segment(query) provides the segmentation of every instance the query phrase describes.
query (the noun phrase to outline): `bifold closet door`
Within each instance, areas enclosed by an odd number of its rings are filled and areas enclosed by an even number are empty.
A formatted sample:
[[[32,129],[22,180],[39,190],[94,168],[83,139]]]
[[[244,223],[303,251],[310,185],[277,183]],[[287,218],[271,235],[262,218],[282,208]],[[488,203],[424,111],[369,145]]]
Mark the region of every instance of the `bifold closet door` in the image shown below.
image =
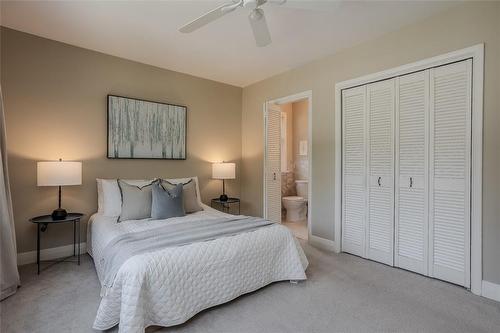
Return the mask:
[[[441,279],[468,287],[470,286],[470,191],[471,127],[471,87],[472,59],[436,68],[430,70],[430,188],[430,258],[429,275]]]
[[[366,86],[353,88],[342,91],[342,124],[343,142],[342,159],[343,163],[342,168],[343,189],[342,194],[342,251],[361,256],[365,256],[365,235],[366,179]]]
[[[395,266],[427,275],[428,271],[428,184],[429,124],[429,70],[424,71],[399,77],[396,86],[396,182],[395,209]]]
[[[368,166],[367,170],[368,190],[368,212],[366,228],[366,257],[393,266],[394,248],[394,140],[395,78],[367,85],[367,96],[368,150]]]
[[[265,205],[264,217],[273,222],[281,223],[281,110],[278,108],[274,108],[269,105],[265,115],[265,129],[266,133],[265,152],[265,185]]]

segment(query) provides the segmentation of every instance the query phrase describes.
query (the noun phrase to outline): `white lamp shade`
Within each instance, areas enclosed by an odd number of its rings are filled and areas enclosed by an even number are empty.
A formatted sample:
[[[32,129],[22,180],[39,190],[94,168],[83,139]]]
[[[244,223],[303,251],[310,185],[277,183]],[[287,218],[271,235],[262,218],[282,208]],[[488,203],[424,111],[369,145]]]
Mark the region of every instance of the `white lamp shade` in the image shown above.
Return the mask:
[[[213,163],[212,168],[212,178],[215,179],[235,179],[235,163],[227,163],[221,162],[223,163]]]
[[[82,162],[56,161],[51,161],[49,162],[37,162],[37,186],[54,186],[77,185],[82,185]]]

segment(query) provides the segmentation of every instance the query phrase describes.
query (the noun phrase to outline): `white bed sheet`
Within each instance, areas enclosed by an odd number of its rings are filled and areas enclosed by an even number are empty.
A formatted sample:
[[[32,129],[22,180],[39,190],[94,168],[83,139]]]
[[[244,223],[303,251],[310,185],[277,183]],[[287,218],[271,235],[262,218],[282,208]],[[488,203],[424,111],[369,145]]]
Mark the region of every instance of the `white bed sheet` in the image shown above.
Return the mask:
[[[126,261],[117,273],[113,286],[101,300],[94,324],[94,328],[100,330],[108,329],[119,323],[119,332],[144,332],[144,328],[152,325],[167,326],[181,324],[202,310],[231,300],[241,295],[258,289],[272,282],[284,280],[306,280],[305,272],[308,262],[299,243],[286,227],[279,225],[274,225],[238,235],[177,247],[166,248],[150,253],[135,256]],[[87,240],[87,250],[93,258],[99,280],[103,280],[100,262],[106,244],[120,234],[141,231],[157,227],[163,223],[181,223],[187,220],[191,221],[213,219],[229,215],[203,205],[204,210],[179,218],[173,218],[166,220],[134,220],[117,223],[115,218],[94,214],[89,220]]]

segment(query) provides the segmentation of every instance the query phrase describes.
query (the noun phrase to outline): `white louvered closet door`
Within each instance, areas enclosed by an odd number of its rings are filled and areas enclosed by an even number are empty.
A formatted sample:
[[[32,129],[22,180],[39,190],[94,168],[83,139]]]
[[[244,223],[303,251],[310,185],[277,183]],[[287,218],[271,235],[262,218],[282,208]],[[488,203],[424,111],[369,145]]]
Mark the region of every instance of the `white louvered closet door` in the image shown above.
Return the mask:
[[[343,164],[342,168],[343,172],[342,215],[342,251],[361,256],[365,256],[365,241],[366,173],[366,100],[366,87],[353,88],[342,91],[342,109],[343,145],[342,158]]]
[[[265,146],[265,189],[264,218],[265,218],[273,222],[281,223],[281,109],[269,106],[266,113],[265,118],[266,141]]]
[[[395,266],[427,275],[428,271],[428,183],[429,123],[429,70],[424,71],[399,77],[396,87],[396,183],[395,206]]]
[[[430,70],[430,141],[430,230],[430,276],[468,287],[470,286],[470,173],[471,145],[471,80],[472,60],[468,60],[440,67]]]
[[[393,266],[394,248],[394,138],[395,78],[367,85],[368,145],[368,209],[366,243],[366,257]]]

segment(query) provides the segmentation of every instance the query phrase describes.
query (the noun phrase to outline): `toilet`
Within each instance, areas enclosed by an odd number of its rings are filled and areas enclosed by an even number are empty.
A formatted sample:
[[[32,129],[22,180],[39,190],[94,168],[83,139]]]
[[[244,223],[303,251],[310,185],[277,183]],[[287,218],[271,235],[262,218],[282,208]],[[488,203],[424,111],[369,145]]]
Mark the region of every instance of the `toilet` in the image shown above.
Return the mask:
[[[286,211],[286,220],[289,222],[296,222],[301,221],[306,219],[307,215],[308,186],[308,180],[297,180],[295,181],[297,196],[287,196],[282,198],[282,202],[284,207]]]

